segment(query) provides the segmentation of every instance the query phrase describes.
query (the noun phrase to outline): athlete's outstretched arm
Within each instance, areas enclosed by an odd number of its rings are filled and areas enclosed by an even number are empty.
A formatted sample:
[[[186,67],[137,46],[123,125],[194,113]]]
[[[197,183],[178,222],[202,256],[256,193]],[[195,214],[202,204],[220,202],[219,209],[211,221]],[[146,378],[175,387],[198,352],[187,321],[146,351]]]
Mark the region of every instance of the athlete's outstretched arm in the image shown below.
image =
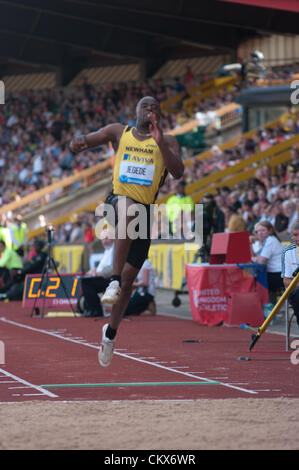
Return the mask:
[[[70,150],[74,153],[76,153],[108,143],[109,141],[113,144],[117,143],[123,131],[124,126],[120,124],[111,124],[104,127],[98,131],[90,133],[86,135],[81,135],[76,137],[71,141],[70,146]]]

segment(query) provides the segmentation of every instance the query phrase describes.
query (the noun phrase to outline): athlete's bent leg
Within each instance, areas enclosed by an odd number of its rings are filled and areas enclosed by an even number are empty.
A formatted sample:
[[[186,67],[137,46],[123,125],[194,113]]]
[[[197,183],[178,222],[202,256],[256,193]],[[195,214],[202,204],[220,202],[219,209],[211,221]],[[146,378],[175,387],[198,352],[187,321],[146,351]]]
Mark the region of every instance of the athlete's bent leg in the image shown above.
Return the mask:
[[[123,270],[122,277],[122,288],[117,303],[113,305],[112,311],[110,317],[109,324],[104,325],[102,331],[102,339],[98,356],[99,362],[101,366],[105,367],[109,366],[112,360],[117,330],[129,302],[131,296],[133,283],[140,269],[135,268],[127,263],[126,263]]]
[[[125,312],[131,297],[132,293],[132,287],[135,280],[138,274],[139,270],[127,263],[126,263],[122,273],[121,280],[121,291],[119,299],[115,305],[113,305],[109,323],[112,329],[117,329],[120,323]]]
[[[127,197],[125,198],[120,198],[116,206],[118,221],[116,229],[114,246],[113,267],[113,272],[110,279],[110,283],[102,298],[102,302],[105,303],[115,304],[118,300],[122,286],[122,272],[129,254],[130,248],[133,240],[128,236],[127,229],[128,225],[135,217],[135,215],[128,216],[128,208],[134,204],[137,204],[131,199]]]

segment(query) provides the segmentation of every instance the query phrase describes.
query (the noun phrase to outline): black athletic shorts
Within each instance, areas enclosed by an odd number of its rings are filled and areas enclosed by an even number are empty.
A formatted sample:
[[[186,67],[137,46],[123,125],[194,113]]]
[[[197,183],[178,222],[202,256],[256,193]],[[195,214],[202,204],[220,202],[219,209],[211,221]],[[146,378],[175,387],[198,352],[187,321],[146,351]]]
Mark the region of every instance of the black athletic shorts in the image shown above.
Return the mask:
[[[140,238],[138,237],[132,241],[128,255],[127,259],[127,263],[128,263],[137,269],[141,268],[145,260],[147,259],[149,250],[151,243],[151,220],[154,220],[150,218],[151,210],[151,205],[142,204],[137,201],[134,201],[135,203],[143,205],[146,209],[147,215],[147,231],[146,238]],[[106,199],[104,204],[110,204],[114,209],[120,197],[126,197],[124,196],[116,195],[111,192]],[[107,214],[106,218],[109,224],[115,227],[118,223],[117,216],[113,220],[109,220],[109,214]],[[139,224],[136,224],[136,231],[139,232]]]

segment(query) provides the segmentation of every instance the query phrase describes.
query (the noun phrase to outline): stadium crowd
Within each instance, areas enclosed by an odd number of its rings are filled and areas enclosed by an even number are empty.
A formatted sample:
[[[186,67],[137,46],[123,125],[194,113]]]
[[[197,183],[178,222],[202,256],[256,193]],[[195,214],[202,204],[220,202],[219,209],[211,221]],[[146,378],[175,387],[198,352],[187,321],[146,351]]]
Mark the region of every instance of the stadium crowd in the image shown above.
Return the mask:
[[[105,160],[110,154],[109,148],[106,146],[74,156],[67,147],[72,136],[93,131],[110,123],[119,122],[130,125],[135,125],[135,109],[137,101],[143,96],[148,95],[154,96],[161,102],[173,97],[182,92],[188,96],[188,90],[214,77],[210,75],[194,75],[191,69],[187,67],[185,75],[174,79],[155,79],[144,82],[134,82],[114,84],[110,83],[98,86],[91,85],[86,80],[74,89],[63,88],[59,89],[31,90],[7,94],[5,106],[0,108],[0,140],[1,144],[0,161],[0,196],[2,204],[6,204],[18,197],[22,197],[65,177],[83,170]],[[194,114],[201,112],[213,111],[233,101],[235,94],[239,92],[239,84],[229,91],[225,89],[216,93],[211,97],[203,99],[194,110]],[[192,117],[181,109],[181,113],[163,112],[162,126],[165,131],[175,129]],[[284,77],[297,70],[297,63],[292,66],[273,70],[273,77],[278,75]]]
[[[1,144],[0,159],[0,195],[2,204],[6,204],[16,199],[85,169],[105,160],[110,154],[109,148],[106,146],[76,155],[71,154],[68,146],[72,137],[84,133],[94,131],[101,127],[114,122],[119,122],[131,125],[135,125],[135,109],[137,101],[144,95],[151,95],[162,101],[185,89],[184,80],[173,80],[171,84],[158,79],[149,83],[143,82],[139,83],[133,82],[115,85],[111,83],[100,86],[89,85],[86,80],[74,90],[63,89],[57,90],[41,90],[37,91],[29,90],[17,93],[11,93],[7,96],[5,106],[0,108],[0,140]],[[178,125],[175,114],[165,113],[162,124],[165,130],[172,129]],[[188,118],[181,116],[181,121]]]
[[[107,146],[74,155],[70,151],[68,145],[72,136],[95,130],[104,125],[115,122],[120,122],[130,125],[135,125],[135,104],[141,96],[152,95],[161,102],[183,91],[188,97],[188,90],[212,77],[207,75],[196,77],[188,67],[184,77],[168,80],[157,79],[139,83],[133,82],[98,86],[90,85],[86,80],[74,90],[63,89],[34,91],[30,90],[8,95],[4,108],[0,108],[0,195],[2,204],[6,204],[17,198],[22,197],[63,178],[81,171],[105,160],[110,154]],[[245,222],[250,219],[252,210],[259,217],[271,217],[275,200],[279,199],[283,202],[291,198],[297,198],[298,174],[297,170],[298,148],[293,148],[292,153],[292,166],[281,166],[274,175],[268,167],[257,171],[256,178],[233,191],[227,190],[224,197],[223,191],[219,190],[215,199],[218,205],[226,214],[226,229],[228,229],[228,212],[230,192],[238,191],[239,203],[243,207],[245,201],[250,200],[254,203],[251,211],[244,209]],[[254,137],[247,139],[241,138],[234,148],[224,151],[215,145],[211,149],[211,157],[202,161],[194,157],[192,165],[186,166],[184,181],[188,183],[199,180],[209,174],[235,164],[259,150],[264,150],[275,143],[289,138],[299,130],[298,117],[289,109],[284,116],[282,125],[271,129],[259,129]],[[75,222],[70,222],[55,228],[54,243],[87,242],[94,240],[94,228],[96,221],[93,213],[83,212]],[[235,95],[239,90],[238,86],[228,92],[224,90],[215,94],[212,98],[202,100],[194,112],[213,110],[233,101]],[[178,127],[189,118],[183,111],[179,114],[163,113],[162,125],[165,132]],[[286,78],[299,70],[298,63],[291,66],[272,69],[272,78]],[[175,181],[169,176],[160,191],[160,195],[175,191]],[[265,202],[261,204],[258,194],[263,188],[267,195]],[[2,221],[2,225],[10,224],[9,215]]]
[[[282,164],[273,170],[268,164],[256,169],[255,177],[232,188],[223,185],[213,197],[216,206],[223,212],[225,222],[224,231],[248,230],[252,234],[256,222],[266,220],[272,223],[282,240],[290,240],[290,228],[293,221],[297,216],[299,205],[299,146],[293,146],[291,153],[291,161],[287,164]],[[93,212],[86,211],[79,215],[75,223],[68,223],[55,227],[54,241],[58,243],[73,242],[89,242],[94,240],[94,228],[97,222]],[[183,180],[185,184],[198,180],[210,172],[203,172],[200,161],[194,159],[194,165],[186,168]],[[177,193],[178,181],[169,176],[163,189],[167,188],[165,192]],[[195,172],[190,179],[190,171]],[[159,234],[155,234],[155,238],[159,238]],[[165,194],[162,190],[161,195]],[[237,225],[236,220],[240,221]]]

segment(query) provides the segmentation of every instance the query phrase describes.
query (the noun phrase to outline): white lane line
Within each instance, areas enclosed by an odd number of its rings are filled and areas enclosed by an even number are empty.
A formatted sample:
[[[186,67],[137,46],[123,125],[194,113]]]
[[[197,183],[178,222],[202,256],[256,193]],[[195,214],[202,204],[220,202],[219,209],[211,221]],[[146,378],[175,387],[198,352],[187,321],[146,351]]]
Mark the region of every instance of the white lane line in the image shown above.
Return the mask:
[[[7,323],[26,329],[36,332],[48,335],[62,340],[89,347],[96,349],[100,349],[98,345],[96,346],[90,343],[83,343],[75,340],[69,336],[72,334],[68,334],[68,337],[59,335],[59,334],[49,331],[37,328],[10,320],[6,319],[5,317],[1,317],[0,321]],[[210,381],[205,377],[201,377],[181,370],[177,367],[169,367],[139,358],[115,351],[114,354],[134,361],[153,366],[167,371],[174,372],[178,374],[193,378],[204,381]],[[220,382],[219,381],[219,385],[232,389],[240,391],[251,394],[258,394],[257,391],[247,389],[235,386],[228,383]],[[174,363],[177,361],[170,361],[170,363]]]
[[[38,391],[41,395],[45,395],[48,396],[52,398],[57,398],[58,396],[39,386],[32,384],[31,383],[4,370],[0,369],[0,371],[6,375],[6,376],[11,378],[14,379],[15,382],[18,382],[23,384]]]
[[[32,387],[28,386],[15,386],[13,387],[8,387],[9,390],[18,389],[29,389]]]
[[[170,367],[167,369],[175,371],[185,369],[190,369],[190,367],[188,366],[178,366],[174,367]],[[160,363],[155,361],[155,364],[159,364]]]
[[[41,396],[44,394],[40,393],[35,393],[37,394],[23,394],[23,396]]]

